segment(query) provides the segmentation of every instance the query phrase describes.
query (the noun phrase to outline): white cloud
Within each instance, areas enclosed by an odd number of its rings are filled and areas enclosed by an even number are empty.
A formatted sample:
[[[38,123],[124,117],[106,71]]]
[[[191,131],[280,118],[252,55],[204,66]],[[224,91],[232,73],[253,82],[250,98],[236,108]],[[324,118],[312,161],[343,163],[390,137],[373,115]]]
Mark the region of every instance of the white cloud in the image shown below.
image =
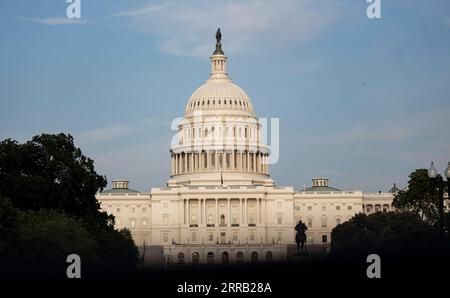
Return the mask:
[[[156,11],[166,8],[170,6],[170,2],[165,2],[157,5],[153,5],[142,7],[137,9],[119,12],[110,16],[114,17],[130,17],[143,16],[147,16]]]
[[[86,24],[87,22],[88,21],[78,19],[60,18],[35,18],[23,17],[19,17],[18,19],[34,23],[41,25],[50,26],[64,25],[75,24]]]
[[[127,135],[131,133],[132,129],[128,127],[124,126],[112,126],[103,128],[95,129],[83,132],[77,135],[77,139],[82,143],[89,142],[108,141],[116,139]]]
[[[334,1],[319,4],[315,1],[309,0],[287,0],[282,2],[273,0],[226,1],[202,0],[193,2],[176,0],[169,2],[116,13],[114,16],[119,16],[127,18],[125,24],[139,30],[143,30],[156,35],[160,38],[159,48],[164,53],[174,55],[203,56],[210,54],[214,43],[214,34],[217,27],[222,28],[224,49],[234,53],[247,51],[251,52],[261,49],[285,47],[289,44],[303,42],[315,37],[331,24],[343,15],[342,8]]]

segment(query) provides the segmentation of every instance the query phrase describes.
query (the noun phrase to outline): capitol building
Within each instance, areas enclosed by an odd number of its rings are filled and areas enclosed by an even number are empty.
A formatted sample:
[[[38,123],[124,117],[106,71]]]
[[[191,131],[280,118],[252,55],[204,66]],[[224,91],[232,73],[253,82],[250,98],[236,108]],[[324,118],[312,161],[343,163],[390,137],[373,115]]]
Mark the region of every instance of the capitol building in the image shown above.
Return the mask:
[[[269,167],[271,151],[262,136],[264,127],[255,114],[252,103],[246,93],[227,76],[227,57],[222,49],[220,29],[216,35],[216,47],[211,57],[211,72],[206,82],[194,91],[186,105],[184,118],[178,124],[177,140],[170,147],[171,175],[165,188],[151,188],[150,192],[139,192],[130,188],[128,180],[113,180],[112,188],[96,195],[102,210],[115,216],[116,228],[129,228],[146,264],[227,263],[281,261],[289,259],[295,245],[295,226],[301,219],[307,226],[307,247],[327,250],[331,241],[331,232],[334,227],[348,220],[356,214],[391,211],[393,198],[398,189],[395,185],[389,192],[367,193],[358,190],[346,191],[330,186],[328,179],[320,177],[312,179],[312,185],[297,190],[292,186],[278,186],[270,176]]]

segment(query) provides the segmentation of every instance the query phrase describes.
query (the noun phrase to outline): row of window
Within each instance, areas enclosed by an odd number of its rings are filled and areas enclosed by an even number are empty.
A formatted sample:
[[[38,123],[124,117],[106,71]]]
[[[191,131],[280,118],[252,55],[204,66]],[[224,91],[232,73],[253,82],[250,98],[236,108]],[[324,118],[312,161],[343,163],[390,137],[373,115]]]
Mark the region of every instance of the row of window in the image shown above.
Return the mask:
[[[221,263],[226,264],[230,263],[230,255],[227,251],[221,253]],[[235,263],[244,263],[244,254],[241,250],[235,254]],[[206,258],[207,264],[215,264],[215,254],[212,252],[207,252]],[[177,256],[177,264],[185,264],[185,255],[183,252],[179,252]],[[250,260],[252,263],[256,263],[259,261],[259,257],[258,252],[254,251],[250,255]],[[200,262],[200,255],[197,251],[192,254],[192,264],[196,264]],[[270,250],[265,253],[265,262],[269,262],[273,261],[273,254]]]
[[[222,137],[226,137],[242,138],[242,137],[251,139],[256,137],[256,128],[246,127],[235,127],[237,126],[232,127],[232,135],[230,135],[230,127],[225,127],[225,132],[223,135],[223,129],[220,125],[217,130],[213,125],[212,127],[205,127],[204,129],[198,128],[180,128],[180,143],[184,139],[188,140],[198,138],[205,138],[209,137],[211,138],[216,137],[216,130],[218,132],[217,137],[221,138]]]
[[[322,215],[320,219],[320,227],[323,228],[327,228],[328,226],[328,218],[326,215]],[[314,227],[313,222],[313,216],[308,216],[306,220],[306,224],[308,228],[312,228]],[[336,216],[338,217],[335,217],[335,224],[336,226],[342,223],[342,219],[340,216]],[[299,220],[302,220],[300,217]]]
[[[218,234],[221,237],[215,238],[215,233],[212,231],[208,233],[207,242],[214,242],[222,244],[235,243],[239,241],[239,231],[231,231],[231,237],[228,237],[226,232],[222,231]],[[260,241],[256,237],[256,230],[249,230],[249,236],[248,241],[251,242]],[[273,242],[278,243],[283,242],[283,231],[276,231],[276,240],[274,237]],[[191,231],[190,237],[189,241],[194,242],[200,241],[202,239],[198,239],[198,235],[196,231]],[[163,232],[162,239],[164,243],[169,243],[169,232]]]
[[[385,204],[381,206],[380,204],[375,204],[374,206],[370,204],[369,204],[365,206],[365,208],[366,212],[370,214],[370,213],[375,212],[379,212],[383,211],[384,212],[388,212],[390,211],[390,207],[389,204]]]
[[[237,99],[234,100],[230,99],[226,99],[222,100],[221,99],[217,100],[218,105],[222,105],[222,102],[224,106],[232,106],[233,104],[237,106],[242,106],[246,107],[248,106],[246,101],[245,100]],[[193,101],[190,103],[190,107],[192,108],[196,107],[208,105],[207,106],[211,105],[216,105],[216,100],[212,99],[214,100],[201,100]]]
[[[128,225],[124,224],[124,223],[121,217],[117,217],[116,215],[115,220],[115,224],[117,228],[128,227],[132,229],[142,227],[140,228],[145,228],[147,227],[149,222],[148,219],[149,218],[144,217],[140,219],[134,218],[130,218],[128,221]]]
[[[131,213],[135,213],[137,210],[137,208],[135,207],[130,207],[130,211]],[[121,213],[122,209],[119,207],[118,206],[115,210],[116,214]],[[146,207],[142,207],[141,210],[142,213],[146,213],[147,212],[147,208]],[[112,206],[109,206],[110,209],[112,209]]]
[[[299,205],[295,205],[295,210],[297,211],[301,211],[301,206]],[[340,211],[341,209],[341,205],[336,205],[335,208],[336,211]],[[322,211],[326,211],[327,210],[327,206],[323,205],[322,204],[321,209]],[[349,211],[353,210],[353,209],[352,205],[347,205],[347,210]],[[307,208],[308,211],[312,211],[313,207],[313,206],[308,205]]]

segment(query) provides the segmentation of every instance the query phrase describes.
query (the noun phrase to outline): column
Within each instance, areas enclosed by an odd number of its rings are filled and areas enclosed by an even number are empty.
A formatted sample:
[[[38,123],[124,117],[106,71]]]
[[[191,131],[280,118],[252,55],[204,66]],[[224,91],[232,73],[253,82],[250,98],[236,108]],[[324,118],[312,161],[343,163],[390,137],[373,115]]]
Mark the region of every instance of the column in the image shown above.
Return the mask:
[[[203,201],[202,199],[198,199],[198,214],[200,218],[199,219],[199,227],[201,223],[202,225],[203,220],[202,215],[201,209],[202,211],[202,205]]]
[[[191,163],[190,164],[190,172],[194,172],[194,154],[196,153],[192,152],[190,154]]]
[[[231,201],[232,200],[228,199],[228,222],[230,227],[232,222],[231,219]]]
[[[259,200],[257,197],[256,202],[256,219],[255,223],[258,224],[259,222]]]
[[[256,172],[256,153],[252,153],[253,161],[253,166],[252,171],[255,172]]]
[[[244,215],[242,208],[243,204],[242,203],[242,199],[239,199],[239,203],[240,217],[240,223],[243,223],[243,213]]]
[[[216,227],[219,226],[219,204],[218,199],[215,199],[216,203],[216,215],[215,217],[216,221]]]
[[[226,151],[223,151],[222,154],[222,170],[225,170],[226,168],[226,155],[227,155]]]
[[[207,161],[206,165],[207,164],[206,170],[209,171],[210,169],[211,162],[210,153],[209,151],[206,151],[205,155],[206,154]]]
[[[247,224],[247,209],[248,211],[247,206],[247,200],[245,197],[244,201],[244,205],[243,210],[244,208],[244,215],[243,213],[244,217],[244,223]]]
[[[187,157],[187,153],[185,153],[183,158],[184,160],[184,168],[183,173],[187,173],[187,162],[188,158]]]
[[[187,224],[187,201],[188,200],[184,199],[184,223]]]
[[[190,217],[191,219],[190,215],[190,212],[189,199],[187,199],[187,224],[190,224]]]
[[[217,150],[214,150],[214,157],[215,155],[214,160],[214,169],[216,172],[219,168],[218,163],[218,154]]]
[[[250,154],[248,150],[246,153],[246,169],[245,169],[248,173],[249,169]]]
[[[205,157],[203,152],[202,150],[199,154],[199,170],[202,171],[204,170],[204,161]]]
[[[208,223],[207,210],[207,199],[204,200],[203,208],[204,224],[206,225]]]
[[[233,149],[231,154],[230,169],[233,171],[235,171],[236,166],[235,163],[235,150]]]
[[[177,158],[177,154],[174,154],[174,165],[175,169],[173,170],[175,170],[174,174],[177,174],[178,173],[178,169],[177,162],[178,161]]]

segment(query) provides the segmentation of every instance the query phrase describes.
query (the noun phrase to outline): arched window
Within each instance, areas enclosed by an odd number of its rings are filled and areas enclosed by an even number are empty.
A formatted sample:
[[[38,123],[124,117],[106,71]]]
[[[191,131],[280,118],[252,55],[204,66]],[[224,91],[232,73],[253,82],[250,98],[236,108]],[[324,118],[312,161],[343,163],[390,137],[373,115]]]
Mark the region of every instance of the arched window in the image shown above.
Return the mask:
[[[228,252],[223,252],[222,255],[222,263],[224,264],[228,264],[229,262],[229,256]]]
[[[266,262],[272,262],[273,260],[273,253],[271,251],[267,251],[266,254]]]
[[[178,263],[180,264],[184,264],[184,253],[180,252],[178,254]]]
[[[220,217],[220,223],[221,225],[225,225],[225,216],[223,213]]]
[[[194,264],[198,264],[199,262],[199,254],[198,252],[194,252],[192,255],[192,263]]]
[[[208,252],[207,257],[207,264],[213,264],[214,262],[214,253],[210,252]]]
[[[251,253],[251,262],[253,263],[257,263],[258,261],[258,253],[255,251]]]
[[[244,257],[243,252],[237,252],[236,257],[236,263],[243,263],[244,259],[243,261]]]

